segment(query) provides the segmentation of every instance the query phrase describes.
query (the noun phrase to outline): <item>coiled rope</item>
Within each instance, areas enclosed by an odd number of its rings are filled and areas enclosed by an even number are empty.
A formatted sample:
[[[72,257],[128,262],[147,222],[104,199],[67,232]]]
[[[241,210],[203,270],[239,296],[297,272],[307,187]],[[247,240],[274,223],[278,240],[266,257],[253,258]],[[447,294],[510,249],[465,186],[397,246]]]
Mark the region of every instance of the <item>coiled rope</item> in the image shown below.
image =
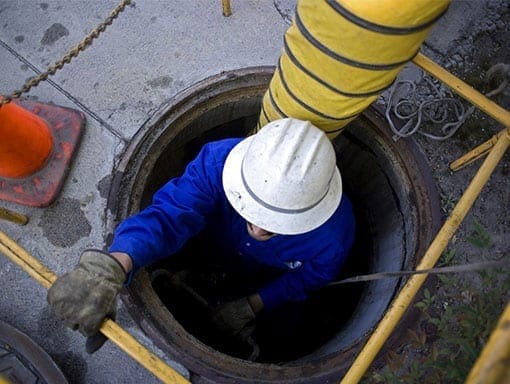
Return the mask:
[[[395,141],[403,137],[407,137],[417,133],[434,140],[442,141],[452,137],[467,119],[475,110],[474,104],[467,109],[459,99],[454,97],[453,93],[436,80],[425,75],[418,81],[401,80],[395,83],[390,92],[385,112],[386,118],[394,135],[393,137]],[[508,85],[510,74],[510,65],[502,63],[497,63],[486,72],[489,82],[495,80],[500,82],[499,86],[485,95],[491,97],[503,92]],[[398,127],[395,118],[405,123]],[[439,133],[432,132],[440,124]],[[427,126],[428,132],[423,128]]]

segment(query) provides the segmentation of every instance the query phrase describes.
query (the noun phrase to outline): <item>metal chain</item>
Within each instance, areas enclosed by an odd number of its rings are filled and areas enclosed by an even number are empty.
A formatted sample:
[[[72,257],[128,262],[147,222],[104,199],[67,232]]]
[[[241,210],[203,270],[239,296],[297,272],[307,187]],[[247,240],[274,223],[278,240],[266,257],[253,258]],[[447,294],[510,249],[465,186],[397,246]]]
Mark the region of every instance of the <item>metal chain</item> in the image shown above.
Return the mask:
[[[59,60],[53,64],[44,72],[35,77],[29,78],[20,89],[13,92],[11,94],[0,99],[0,107],[5,104],[9,103],[12,99],[19,98],[24,93],[29,92],[31,88],[36,87],[41,82],[46,80],[50,76],[55,74],[57,70],[62,69],[65,64],[70,63],[72,59],[76,57],[83,51],[92,44],[93,40],[97,38],[113,21],[123,11],[127,5],[131,4],[131,0],[121,0],[117,6],[110,12],[109,16],[86,36],[82,41],[72,48]]]

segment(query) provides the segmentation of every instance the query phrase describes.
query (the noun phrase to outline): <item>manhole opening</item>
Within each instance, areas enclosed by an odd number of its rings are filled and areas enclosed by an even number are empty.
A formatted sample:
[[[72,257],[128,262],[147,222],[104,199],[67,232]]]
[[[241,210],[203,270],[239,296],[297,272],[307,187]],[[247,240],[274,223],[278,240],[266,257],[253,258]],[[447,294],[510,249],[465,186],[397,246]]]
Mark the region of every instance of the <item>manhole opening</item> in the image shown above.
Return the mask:
[[[211,307],[252,294],[258,288],[275,276],[244,274],[228,265],[215,263],[221,250],[212,242],[200,236],[187,242],[181,251],[164,261],[154,264],[148,268],[152,286],[159,298],[185,330],[204,343],[219,351],[235,357],[266,363],[276,363],[289,362],[310,354],[339,332],[348,321],[360,301],[364,288],[363,283],[325,287],[314,293],[304,303],[286,305],[271,314],[263,313],[259,316],[253,338],[259,349],[257,357],[253,357],[253,345],[219,333],[210,322]],[[366,219],[366,206],[351,189],[350,177],[355,176],[350,172],[346,172],[347,177],[343,177],[343,187],[346,194],[352,197],[357,223],[357,237],[350,257],[339,278],[368,272],[373,255],[371,230]],[[254,114],[210,128],[199,137],[188,142],[182,155],[186,163],[194,157],[204,144],[220,137],[243,137],[255,124],[259,114]],[[169,148],[156,163],[154,174],[162,178],[156,184],[167,181],[167,175],[158,168],[157,164],[168,164],[168,156],[175,156],[175,148]],[[340,168],[346,146],[355,146],[348,138],[334,141]],[[180,276],[177,285],[171,275]],[[150,193],[144,193],[144,197],[149,197]]]
[[[255,362],[249,360],[250,346],[233,344],[217,338],[208,328],[203,306],[187,293],[177,292],[167,282],[164,271],[192,270],[185,278],[190,286],[210,303],[243,293],[244,284],[205,263],[197,263],[197,257],[216,251],[202,242],[192,240],[176,255],[139,271],[123,298],[133,316],[138,320],[144,329],[163,349],[197,375],[206,377],[212,381],[246,383],[256,380],[263,382],[323,382],[338,378],[344,373],[372,330],[381,318],[400,285],[399,279],[380,280],[361,284],[326,287],[313,294],[300,311],[300,320],[289,333],[274,335],[272,326],[261,317],[256,336],[261,352]],[[432,236],[439,217],[437,197],[429,178],[423,156],[410,140],[393,142],[383,118],[373,109],[369,109],[349,125],[348,129],[333,141],[346,192],[354,204],[357,223],[357,240],[348,263],[339,277],[379,271],[390,271],[413,267],[417,257],[423,253]],[[222,74],[205,80],[177,97],[136,135],[119,164],[108,204],[116,218],[108,224],[111,232],[120,220],[139,211],[149,204],[155,191],[170,179],[179,176],[205,143],[223,138],[245,136],[257,122],[261,99],[272,74],[272,68],[249,68]]]

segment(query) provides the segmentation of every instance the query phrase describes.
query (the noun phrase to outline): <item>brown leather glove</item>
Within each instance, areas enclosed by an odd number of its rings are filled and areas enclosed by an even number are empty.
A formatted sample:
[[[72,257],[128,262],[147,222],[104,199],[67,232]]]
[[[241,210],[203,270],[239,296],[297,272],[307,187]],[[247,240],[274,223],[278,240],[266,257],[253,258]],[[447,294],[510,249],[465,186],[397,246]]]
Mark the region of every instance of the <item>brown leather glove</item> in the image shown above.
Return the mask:
[[[108,254],[97,250],[87,250],[82,253],[79,263],[74,270],[59,277],[48,291],[47,299],[54,313],[65,322],[67,326],[74,330],[79,330],[84,336],[96,336],[105,317],[114,315],[116,308],[116,302],[117,296],[126,278],[126,273],[120,264]]]
[[[243,330],[257,317],[249,302],[247,297],[245,297],[240,299],[228,302],[219,306],[213,311],[212,322],[219,331],[222,332],[233,335],[240,335]]]

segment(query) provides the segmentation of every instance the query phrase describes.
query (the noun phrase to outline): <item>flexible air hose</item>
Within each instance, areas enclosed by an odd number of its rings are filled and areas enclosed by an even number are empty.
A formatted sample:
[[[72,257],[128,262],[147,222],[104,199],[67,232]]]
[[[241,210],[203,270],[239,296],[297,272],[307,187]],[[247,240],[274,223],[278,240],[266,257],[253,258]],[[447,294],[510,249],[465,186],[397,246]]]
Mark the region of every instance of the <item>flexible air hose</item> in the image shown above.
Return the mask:
[[[401,68],[415,56],[435,21],[445,13],[451,0],[300,0],[297,5],[294,20],[284,36],[284,47],[275,72],[263,99],[257,130],[271,121],[286,117],[292,117],[310,121],[323,130],[332,138],[339,134],[344,127],[374,101],[387,88],[392,84]]]

